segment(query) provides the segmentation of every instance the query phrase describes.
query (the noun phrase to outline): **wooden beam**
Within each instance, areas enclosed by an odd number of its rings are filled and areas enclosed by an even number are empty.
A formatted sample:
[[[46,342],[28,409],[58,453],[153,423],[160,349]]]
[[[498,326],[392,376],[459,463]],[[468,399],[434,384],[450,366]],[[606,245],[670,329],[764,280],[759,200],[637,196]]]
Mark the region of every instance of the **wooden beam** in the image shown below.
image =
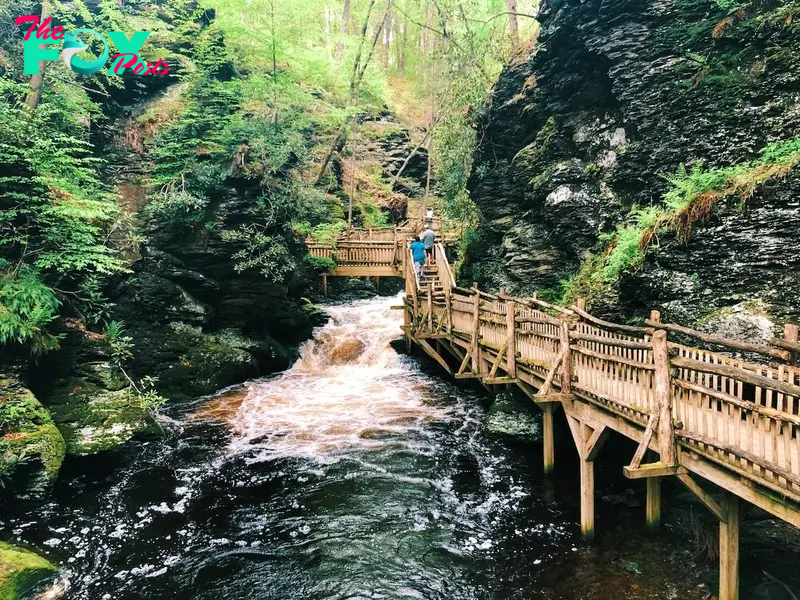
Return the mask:
[[[553,404],[572,401],[572,397],[570,394],[558,393],[549,393],[551,394],[541,395],[537,394],[534,398],[534,402],[539,405]]]
[[[497,354],[494,362],[492,366],[487,379],[491,379],[495,378],[497,372],[508,347],[504,345]]]
[[[701,501],[701,503],[722,523],[727,517],[727,516],[722,506],[707,492],[696,482],[690,474],[684,473],[677,476],[678,480]]]
[[[467,351],[464,357],[456,376],[457,377],[463,374],[466,368],[471,356],[471,352]]]
[[[517,378],[507,377],[498,377],[492,378],[488,377],[483,379],[483,383],[487,385],[496,385],[515,384],[519,381]]]
[[[592,432],[591,436],[587,441],[585,450],[586,452],[586,456],[585,460],[592,462],[594,461],[604,445],[607,439],[610,430],[605,425],[600,425]]]
[[[790,359],[790,352],[786,350],[778,350],[765,345],[757,344],[735,340],[718,335],[705,333],[680,326],[671,324],[665,324],[646,319],[645,324],[664,330],[683,334],[700,340],[706,343],[717,345],[740,351],[761,354],[780,360],[787,361]]]
[[[678,465],[666,465],[659,462],[657,463],[646,464],[636,468],[632,468],[629,466],[623,467],[623,472],[626,478],[631,479],[639,479],[651,477],[662,477],[676,475],[687,472],[686,469]]]
[[[429,342],[423,339],[419,339],[418,343],[429,356],[433,359],[443,368],[449,373],[447,374],[453,375],[452,369],[433,347],[429,343]]]
[[[516,360],[517,349],[516,338],[516,304],[512,301],[506,301],[507,325],[507,361],[506,370],[509,376],[515,378],[517,373]]]
[[[543,426],[543,450],[544,472],[547,476],[554,471],[555,462],[554,439],[554,416],[555,406],[551,404],[544,405]]]
[[[473,369],[474,373],[480,373],[482,367],[481,362],[479,337],[480,339],[480,296],[477,281],[473,285],[474,294],[473,299],[474,304],[473,309],[473,326],[471,342],[471,350]]]
[[[642,439],[629,466],[632,469],[636,469],[640,466],[645,454],[649,447],[659,418],[659,414],[652,414],[650,417]]]
[[[561,392],[568,394],[571,392],[572,364],[570,351],[569,328],[569,323],[565,318],[561,323],[560,338],[562,362],[561,375]]]
[[[557,357],[556,361],[547,376],[544,383],[539,391],[537,395],[542,396],[546,396],[549,392],[556,374],[559,368],[563,362],[565,355],[563,350],[560,355]]]
[[[771,491],[744,479],[740,476],[716,465],[684,449],[679,452],[680,463],[685,466],[692,472],[712,482],[795,527],[800,529],[800,505]]]
[[[583,448],[582,454],[584,458],[580,461],[581,481],[581,533],[585,540],[590,543],[594,540],[595,532],[595,484],[594,463],[590,459],[589,455],[588,442],[593,433],[591,428],[585,423],[581,425],[581,437]]]

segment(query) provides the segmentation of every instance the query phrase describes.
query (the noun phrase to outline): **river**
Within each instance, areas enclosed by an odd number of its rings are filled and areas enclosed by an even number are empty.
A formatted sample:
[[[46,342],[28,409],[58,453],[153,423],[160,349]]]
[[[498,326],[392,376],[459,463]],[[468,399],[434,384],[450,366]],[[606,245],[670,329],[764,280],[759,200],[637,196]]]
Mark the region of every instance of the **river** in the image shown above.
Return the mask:
[[[401,313],[390,308],[398,299],[377,299],[330,307],[333,320],[302,348],[301,359],[287,372],[166,412],[167,439],[129,445],[114,453],[67,462],[52,500],[20,507],[0,520],[0,538],[32,546],[63,566],[58,582],[45,596],[78,600],[193,599],[322,600],[389,599],[674,599],[699,600],[705,596],[695,577],[673,571],[674,563],[686,564],[686,554],[658,542],[643,542],[639,534],[643,511],[614,509],[615,526],[601,516],[599,525],[609,531],[594,549],[581,544],[577,526],[577,483],[574,469],[564,469],[563,479],[545,480],[541,474],[541,449],[488,438],[483,432],[484,397],[447,383],[414,359],[397,354],[388,344],[398,337]]]

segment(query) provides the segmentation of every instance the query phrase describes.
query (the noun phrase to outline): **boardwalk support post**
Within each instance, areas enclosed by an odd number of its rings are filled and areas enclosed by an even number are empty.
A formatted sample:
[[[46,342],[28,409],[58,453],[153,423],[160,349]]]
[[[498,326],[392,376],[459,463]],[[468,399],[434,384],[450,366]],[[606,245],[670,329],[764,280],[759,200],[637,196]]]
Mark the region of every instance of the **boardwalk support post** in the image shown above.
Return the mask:
[[[739,600],[739,549],[740,527],[740,502],[738,497],[726,492],[720,504],[725,514],[725,520],[720,522],[720,573],[719,600]]]
[[[555,404],[549,403],[544,405],[543,426],[543,447],[544,473],[548,475],[553,473],[555,464],[554,437],[554,418]]]
[[[581,489],[580,496],[581,518],[581,533],[585,540],[590,543],[594,540],[595,530],[594,489],[594,461],[605,440],[607,432],[605,426],[592,427],[572,416],[567,414],[568,423],[578,450],[580,465],[580,479]]]
[[[661,478],[651,477],[646,480],[646,488],[647,492],[646,499],[646,524],[647,530],[653,533],[658,532],[661,526]]]

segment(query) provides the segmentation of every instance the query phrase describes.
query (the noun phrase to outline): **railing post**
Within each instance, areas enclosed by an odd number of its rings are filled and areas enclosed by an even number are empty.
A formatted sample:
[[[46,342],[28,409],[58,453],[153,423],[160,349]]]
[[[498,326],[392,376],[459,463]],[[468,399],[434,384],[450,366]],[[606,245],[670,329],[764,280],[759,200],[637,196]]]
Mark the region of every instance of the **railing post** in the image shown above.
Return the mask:
[[[786,324],[784,330],[784,337],[787,341],[792,342],[796,344],[800,336],[800,328],[795,324]],[[796,353],[792,352],[790,355],[790,363],[796,366],[798,357]]]
[[[517,365],[516,361],[517,357],[516,338],[516,303],[512,300],[506,300],[507,327],[507,373],[510,378],[517,378]]]
[[[571,394],[572,376],[572,366],[570,346],[569,327],[569,322],[565,316],[561,321],[560,340],[561,350],[563,358],[562,362],[561,387],[561,393],[566,394]]]
[[[445,290],[446,316],[447,322],[447,333],[448,335],[452,333],[453,326],[452,311],[452,291],[450,287],[446,285]]]
[[[653,354],[655,370],[654,375],[654,387],[656,407],[659,413],[658,430],[658,439],[660,462],[666,466],[675,466],[677,461],[674,426],[673,424],[672,389],[670,370],[667,332],[663,330],[655,330],[652,340],[653,346]],[[660,322],[660,316],[659,311],[651,311],[651,321]]]
[[[475,282],[472,288],[474,292],[473,323],[472,348],[472,364],[474,373],[480,375],[482,368],[481,362],[479,338],[480,334],[480,295],[477,282]]]
[[[430,333],[433,333],[433,284],[429,282],[427,288],[428,319],[428,329]]]

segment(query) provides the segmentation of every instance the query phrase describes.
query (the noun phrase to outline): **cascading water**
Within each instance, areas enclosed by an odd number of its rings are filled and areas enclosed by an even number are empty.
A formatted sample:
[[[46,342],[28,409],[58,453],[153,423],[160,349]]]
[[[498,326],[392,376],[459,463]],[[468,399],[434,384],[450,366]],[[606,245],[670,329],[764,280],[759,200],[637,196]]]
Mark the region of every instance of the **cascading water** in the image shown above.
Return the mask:
[[[330,308],[333,320],[302,348],[302,358],[287,372],[172,412],[167,440],[132,445],[114,454],[68,462],[53,499],[44,505],[26,506],[0,521],[0,538],[32,545],[63,565],[61,579],[48,596],[83,600],[182,599],[442,599],[581,598],[583,592],[551,594],[554,583],[569,576],[585,588],[598,577],[598,568],[580,575],[575,556],[591,566],[594,554],[579,547],[573,503],[550,504],[530,448],[518,450],[483,437],[481,399],[422,371],[414,360],[397,354],[388,344],[398,336],[401,313],[390,309],[397,299],[363,301]],[[659,580],[638,598],[696,598],[672,593],[671,585]]]

